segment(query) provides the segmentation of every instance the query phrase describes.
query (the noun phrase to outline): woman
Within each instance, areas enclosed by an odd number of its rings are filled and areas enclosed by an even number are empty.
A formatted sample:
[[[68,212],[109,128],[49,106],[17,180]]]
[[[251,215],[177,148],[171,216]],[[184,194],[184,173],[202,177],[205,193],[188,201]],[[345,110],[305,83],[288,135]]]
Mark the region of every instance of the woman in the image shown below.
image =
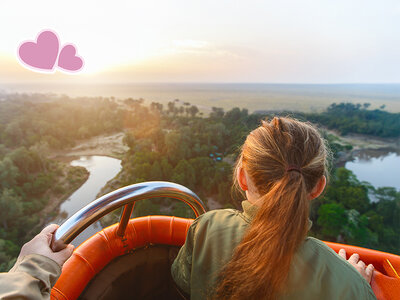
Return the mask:
[[[243,213],[230,209],[210,211],[196,219],[188,230],[187,239],[172,266],[172,276],[179,287],[195,299],[376,299],[367,281],[371,278],[373,266],[366,267],[354,254],[347,263],[345,253],[341,250],[342,259],[321,241],[307,236],[311,223],[308,217],[310,201],[320,195],[326,184],[328,153],[326,145],[315,128],[308,124],[288,118],[276,118],[263,124],[248,135],[236,164],[234,181],[246,194],[247,200],[242,202]],[[352,267],[351,263],[359,269],[362,274]]]

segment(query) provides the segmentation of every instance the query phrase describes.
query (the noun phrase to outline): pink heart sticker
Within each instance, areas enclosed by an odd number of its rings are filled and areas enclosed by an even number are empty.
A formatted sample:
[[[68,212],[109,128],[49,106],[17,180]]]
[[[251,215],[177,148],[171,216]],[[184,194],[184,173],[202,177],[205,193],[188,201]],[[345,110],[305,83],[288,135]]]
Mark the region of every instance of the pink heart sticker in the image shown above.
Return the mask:
[[[67,71],[77,71],[81,69],[83,65],[83,60],[80,56],[76,55],[76,49],[74,45],[70,44],[68,44],[62,48],[59,55],[58,64],[59,67]]]
[[[21,44],[18,50],[18,55],[21,61],[29,67],[34,68],[41,70],[49,71],[53,70],[55,63],[57,59],[59,47],[59,40],[56,34],[52,31],[46,30],[39,34],[36,41],[27,41]]]

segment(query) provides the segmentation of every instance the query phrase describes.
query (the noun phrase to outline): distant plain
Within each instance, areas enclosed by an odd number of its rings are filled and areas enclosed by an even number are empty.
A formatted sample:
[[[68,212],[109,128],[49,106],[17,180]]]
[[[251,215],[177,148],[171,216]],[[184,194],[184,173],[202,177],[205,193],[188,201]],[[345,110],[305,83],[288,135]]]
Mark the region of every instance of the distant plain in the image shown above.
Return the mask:
[[[111,84],[107,83],[91,84],[58,84],[54,83],[46,84],[42,83],[38,84],[0,84],[0,92],[50,93],[63,94],[70,96],[86,96],[113,97],[122,99],[131,97],[135,99],[142,98],[149,103],[155,101],[165,104],[176,99],[196,105],[206,114],[214,106],[223,108],[227,110],[234,107],[247,108],[250,112],[272,110],[288,110],[292,111],[317,112],[321,111],[334,102],[371,103],[370,109],[375,109],[385,105],[384,109],[391,112],[400,112],[400,84],[275,84],[253,83],[214,83],[210,84],[204,83],[155,83]]]

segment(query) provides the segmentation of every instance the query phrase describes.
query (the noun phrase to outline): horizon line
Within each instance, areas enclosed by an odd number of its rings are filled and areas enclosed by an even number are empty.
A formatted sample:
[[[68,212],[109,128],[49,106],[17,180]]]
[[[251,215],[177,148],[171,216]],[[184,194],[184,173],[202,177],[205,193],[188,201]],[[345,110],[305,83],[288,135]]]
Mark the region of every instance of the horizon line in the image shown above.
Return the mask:
[[[233,84],[255,84],[278,85],[400,85],[400,82],[335,82],[323,83],[301,82],[265,82],[257,81],[249,82],[221,81],[217,82],[187,81],[175,81],[171,82],[163,81],[149,81],[139,82],[135,81],[127,82],[85,82],[60,82],[60,83],[44,81],[43,82],[35,81],[24,81],[22,82],[11,82],[1,83],[0,81],[0,86],[23,84],[51,84],[49,85],[58,84],[66,84],[87,85],[110,84],[114,85],[117,84],[145,84],[160,84],[164,85],[185,84],[205,84],[209,85],[216,84],[214,85]]]

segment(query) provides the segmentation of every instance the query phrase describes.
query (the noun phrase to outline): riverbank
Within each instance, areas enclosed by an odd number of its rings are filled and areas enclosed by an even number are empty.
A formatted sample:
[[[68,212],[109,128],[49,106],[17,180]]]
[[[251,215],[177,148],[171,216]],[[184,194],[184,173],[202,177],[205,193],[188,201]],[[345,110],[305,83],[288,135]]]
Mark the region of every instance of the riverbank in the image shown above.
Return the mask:
[[[391,152],[400,153],[400,138],[382,138],[378,137],[359,134],[349,134],[345,136],[340,135],[337,131],[333,130],[324,129],[328,133],[333,135],[337,138],[336,142],[344,146],[351,145],[352,149],[345,152],[340,153],[340,156],[336,160],[336,165],[339,167],[345,167],[346,162],[354,160],[355,157],[364,152],[369,153],[374,157],[378,157]]]
[[[52,158],[63,161],[71,161],[81,156],[108,156],[113,158],[122,159],[125,152],[129,149],[123,142],[124,132],[119,132],[109,135],[100,135],[86,140],[80,141],[77,145],[72,148],[68,149],[55,151],[51,153],[50,158]]]
[[[95,155],[112,157],[120,160],[128,148],[123,143],[124,131],[110,135],[103,135],[94,137],[80,142],[74,147],[69,149],[54,151],[49,154],[49,158],[55,160],[60,164],[60,168],[63,173],[54,184],[54,188],[46,192],[45,197],[49,198],[45,208],[37,215],[39,220],[36,226],[26,234],[28,238],[35,233],[47,223],[52,221],[60,212],[61,205],[77,190],[88,180],[90,174],[86,168],[82,167],[71,166],[70,162],[77,159],[82,156],[95,156]],[[84,176],[68,177],[69,172],[73,172],[79,168]]]
[[[79,188],[86,182],[90,174],[85,168],[79,167],[75,167],[63,162],[58,162],[63,173],[59,176],[57,181],[53,183],[53,188],[49,190],[45,193],[44,197],[48,198],[48,202],[43,210],[38,213],[38,221],[36,226],[26,233],[27,239],[30,239],[39,229],[43,227],[55,217],[59,213],[59,209],[62,203],[66,200]]]
[[[123,143],[124,132],[114,134],[99,136],[83,141],[71,149],[57,152],[52,154],[55,159],[68,163],[82,156],[92,156],[96,155],[107,156],[119,159],[122,159],[123,155],[129,149]],[[354,134],[345,136],[341,136],[339,133],[332,130],[327,130],[328,133],[335,135],[340,143],[344,145],[352,145],[352,150],[343,152],[338,161],[339,166],[343,166],[348,161],[352,160],[354,155],[359,151],[365,149],[370,149],[378,153],[383,149],[392,148],[396,148],[400,149],[398,140],[378,138],[369,136],[357,135]],[[121,187],[125,177],[126,170],[122,169],[120,173],[109,181],[101,189],[97,195],[98,197]],[[60,199],[55,200],[52,206],[48,211],[58,211],[60,206],[74,191],[72,189],[70,194]],[[209,209],[216,209],[221,208],[224,206],[209,196],[206,202]],[[105,218],[106,223],[112,221]],[[79,184],[75,189],[80,188]]]
[[[339,133],[333,130],[326,130],[330,133],[335,135],[342,141],[353,146],[353,150],[370,149],[390,149],[388,148],[396,149],[400,149],[400,138],[394,139],[396,138],[382,138],[373,136],[357,134],[349,134],[345,136],[340,135]]]

